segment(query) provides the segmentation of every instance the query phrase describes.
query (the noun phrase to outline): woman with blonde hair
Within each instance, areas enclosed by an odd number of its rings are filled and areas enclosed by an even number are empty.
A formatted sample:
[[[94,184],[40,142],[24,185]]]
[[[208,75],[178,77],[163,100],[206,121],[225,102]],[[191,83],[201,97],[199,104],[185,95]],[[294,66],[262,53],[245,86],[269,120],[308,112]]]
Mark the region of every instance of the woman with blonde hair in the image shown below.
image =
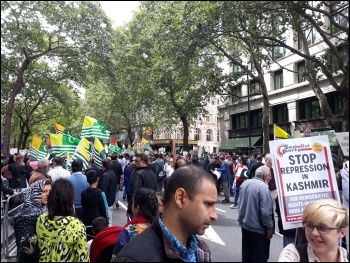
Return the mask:
[[[290,244],[284,248],[279,257],[279,262],[348,262],[346,249],[342,248],[340,245],[341,239],[346,235],[349,217],[348,210],[342,208],[341,203],[333,199],[320,199],[311,203],[310,203],[305,207],[302,218],[302,222],[305,232],[307,244],[298,245]]]

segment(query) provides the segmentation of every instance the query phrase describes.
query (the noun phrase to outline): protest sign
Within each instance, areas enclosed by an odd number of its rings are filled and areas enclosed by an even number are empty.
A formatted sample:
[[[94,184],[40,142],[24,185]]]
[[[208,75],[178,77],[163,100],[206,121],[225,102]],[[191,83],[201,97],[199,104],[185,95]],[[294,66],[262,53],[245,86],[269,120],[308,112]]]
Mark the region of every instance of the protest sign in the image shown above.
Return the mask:
[[[340,201],[329,143],[327,136],[315,136],[311,137],[283,140],[269,141],[270,147],[279,200],[283,226],[284,229],[290,229],[302,226],[301,221],[304,208],[307,204],[322,198],[332,198]]]
[[[347,132],[343,132],[341,133],[336,133],[336,136],[340,146],[344,155],[348,157],[349,155],[349,133]]]

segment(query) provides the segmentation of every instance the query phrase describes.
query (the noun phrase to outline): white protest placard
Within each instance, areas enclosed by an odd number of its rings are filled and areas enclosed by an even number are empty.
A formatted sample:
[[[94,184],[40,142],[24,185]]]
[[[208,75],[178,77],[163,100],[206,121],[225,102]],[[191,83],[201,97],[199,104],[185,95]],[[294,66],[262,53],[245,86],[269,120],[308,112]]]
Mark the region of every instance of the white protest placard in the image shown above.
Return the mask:
[[[274,167],[274,171],[283,225],[283,229],[288,229],[297,228],[302,226],[302,216],[305,206],[309,203],[319,199],[328,198],[336,199],[340,202],[332,158],[329,143],[328,136],[316,136],[312,137],[270,141],[270,150]]]
[[[347,132],[343,132],[341,133],[336,133],[336,136],[340,146],[344,155],[345,156],[349,156],[349,133]]]

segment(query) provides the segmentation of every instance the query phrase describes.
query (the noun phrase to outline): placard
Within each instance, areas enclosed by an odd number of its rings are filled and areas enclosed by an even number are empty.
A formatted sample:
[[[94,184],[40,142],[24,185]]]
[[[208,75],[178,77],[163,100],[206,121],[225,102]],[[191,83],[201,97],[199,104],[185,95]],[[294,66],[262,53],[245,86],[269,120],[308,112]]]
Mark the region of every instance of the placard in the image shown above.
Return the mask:
[[[316,136],[311,137],[271,141],[269,142],[277,189],[283,225],[283,229],[289,229],[301,227],[303,210],[308,203],[324,198],[331,198],[340,201],[329,143],[328,136]]]
[[[340,146],[344,155],[345,156],[349,157],[349,133],[347,132],[343,132],[341,133],[336,133],[336,136]]]

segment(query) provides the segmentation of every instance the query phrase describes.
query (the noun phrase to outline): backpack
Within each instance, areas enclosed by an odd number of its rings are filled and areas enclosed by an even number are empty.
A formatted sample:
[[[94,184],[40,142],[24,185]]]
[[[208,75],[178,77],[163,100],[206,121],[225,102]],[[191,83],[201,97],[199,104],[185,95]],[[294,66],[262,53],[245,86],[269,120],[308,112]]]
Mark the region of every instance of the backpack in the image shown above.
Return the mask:
[[[158,173],[156,173],[157,175],[158,180],[161,180],[165,178],[166,176],[166,172],[164,170],[164,166],[163,164],[163,168],[157,161],[153,162],[159,166]]]

